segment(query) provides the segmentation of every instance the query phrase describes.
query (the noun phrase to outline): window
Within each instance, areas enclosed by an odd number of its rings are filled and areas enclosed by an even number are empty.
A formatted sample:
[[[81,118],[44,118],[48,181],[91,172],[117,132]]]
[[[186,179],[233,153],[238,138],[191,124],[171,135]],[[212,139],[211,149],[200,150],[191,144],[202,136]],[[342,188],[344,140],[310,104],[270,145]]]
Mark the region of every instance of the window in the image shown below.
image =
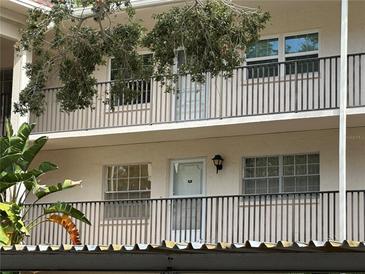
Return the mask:
[[[278,38],[274,38],[270,39],[261,40],[257,42],[249,48],[246,55],[247,61],[247,65],[249,66],[248,73],[248,79],[260,77],[278,76],[278,70]],[[275,64],[269,64],[273,62]]]
[[[319,191],[320,187],[320,181],[319,168],[320,164],[319,159],[319,154],[298,154],[296,155],[270,156],[266,157],[253,157],[245,158],[243,164],[244,171],[243,182],[243,189],[245,194],[258,194],[296,192]]]
[[[111,73],[110,78],[112,81],[116,79],[117,73],[122,73],[125,79],[130,79],[125,81],[126,87],[132,91],[128,96],[124,94],[120,94],[117,98],[113,98],[112,101],[115,107],[116,106],[131,104],[141,104],[150,102],[151,86],[151,80],[137,79],[133,79],[133,75],[131,75],[129,71],[125,68],[118,68],[115,62],[112,61],[115,59],[111,59]],[[152,60],[153,54],[143,54],[142,56],[143,66],[146,71],[151,70],[152,68]]]
[[[310,33],[301,35],[289,36],[285,37],[285,61],[294,61],[287,64],[285,70],[287,75],[288,74],[318,72],[319,68],[318,52],[319,46],[318,33]]]
[[[104,195],[105,200],[125,200],[151,198],[151,183],[150,179],[151,173],[151,164],[135,164],[133,165],[115,165],[106,167],[106,183]],[[139,203],[135,203],[126,201],[121,203],[109,203],[105,208],[105,214],[107,218],[120,217],[118,218],[142,217],[146,215],[146,203],[143,202]]]

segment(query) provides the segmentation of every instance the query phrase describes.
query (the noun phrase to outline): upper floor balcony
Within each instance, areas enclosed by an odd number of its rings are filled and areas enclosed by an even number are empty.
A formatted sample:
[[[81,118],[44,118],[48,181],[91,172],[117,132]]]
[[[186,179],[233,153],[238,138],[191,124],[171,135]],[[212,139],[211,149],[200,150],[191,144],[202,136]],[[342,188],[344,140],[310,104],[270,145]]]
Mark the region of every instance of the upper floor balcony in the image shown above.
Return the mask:
[[[325,111],[339,109],[340,56],[331,56],[327,57],[299,59],[282,62],[272,62],[253,64],[236,68],[231,78],[217,77],[212,78],[207,72],[205,82],[201,83],[192,81],[189,75],[179,76],[177,82],[166,81],[173,89],[168,92],[166,86],[152,79],[139,79],[126,81],[125,85],[134,91],[132,96],[121,93],[115,98],[110,95],[110,91],[114,81],[99,82],[96,87],[97,93],[93,100],[92,108],[68,113],[62,112],[56,100],[56,88],[45,89],[46,105],[45,113],[39,117],[30,116],[31,121],[36,123],[35,133],[48,133],[137,126],[235,118],[254,116],[260,117],[264,115],[294,113],[302,113],[312,111]],[[365,52],[348,55],[348,73],[347,77],[348,93],[348,108],[365,107]]]

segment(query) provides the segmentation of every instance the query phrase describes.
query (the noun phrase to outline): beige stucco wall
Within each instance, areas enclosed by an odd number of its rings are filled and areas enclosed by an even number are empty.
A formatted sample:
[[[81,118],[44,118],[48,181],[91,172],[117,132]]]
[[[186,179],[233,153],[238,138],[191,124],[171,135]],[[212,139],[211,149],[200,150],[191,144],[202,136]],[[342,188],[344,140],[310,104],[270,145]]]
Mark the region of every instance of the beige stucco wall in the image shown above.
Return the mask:
[[[198,139],[186,141],[163,142],[110,146],[106,145],[98,147],[43,151],[37,159],[37,162],[48,160],[58,164],[59,170],[42,179],[44,183],[56,183],[65,178],[70,178],[76,180],[83,180],[83,188],[75,188],[55,195],[51,198],[71,201],[94,200],[102,200],[103,166],[111,164],[152,163],[152,197],[167,197],[170,193],[170,184],[169,171],[170,161],[174,159],[201,158],[206,158],[206,194],[210,195],[219,194],[235,194],[240,193],[240,186],[242,174],[242,156],[274,155],[313,152],[320,152],[320,184],[321,190],[336,190],[338,182],[338,130],[319,130],[313,131],[245,136],[234,136],[230,137]],[[347,171],[348,173],[348,189],[365,189],[364,179],[365,161],[365,128],[348,128],[348,153]],[[221,154],[224,159],[224,168],[218,175],[211,159],[216,154]]]

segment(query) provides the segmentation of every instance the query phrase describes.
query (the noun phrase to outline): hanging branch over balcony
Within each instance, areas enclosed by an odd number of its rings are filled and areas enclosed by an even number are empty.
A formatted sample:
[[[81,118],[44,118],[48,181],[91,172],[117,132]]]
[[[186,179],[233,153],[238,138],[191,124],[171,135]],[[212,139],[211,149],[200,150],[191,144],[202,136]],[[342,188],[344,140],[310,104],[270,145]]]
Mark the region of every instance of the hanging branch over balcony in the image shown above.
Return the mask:
[[[63,86],[57,93],[57,98],[63,111],[70,112],[78,109],[93,108],[92,100],[96,92],[95,85],[97,81],[93,73],[98,65],[104,65],[111,56],[116,66],[122,68],[117,73],[114,87],[111,94],[132,92],[124,82],[128,76],[137,79],[153,76],[160,80],[164,77],[174,79],[174,73],[191,73],[193,81],[203,81],[205,72],[209,71],[213,77],[222,72],[226,76],[230,76],[234,67],[240,64],[242,60],[241,52],[258,39],[259,33],[269,19],[269,14],[261,10],[239,6],[228,0],[195,0],[169,10],[155,16],[156,24],[149,33],[135,17],[135,11],[128,0],[79,0],[75,1],[53,0],[51,9],[47,11],[36,9],[30,11],[25,27],[22,31],[22,37],[18,45],[18,50],[28,50],[34,53],[34,61],[26,67],[30,82],[21,93],[19,101],[15,105],[15,110],[23,115],[29,111],[39,116],[44,112],[45,100],[43,90],[50,75],[55,73]],[[143,66],[143,61],[137,50],[144,47],[154,51],[154,71]],[[179,49],[183,49],[184,63],[177,72],[172,69]],[[126,13],[128,19],[126,23],[113,23],[114,16],[119,16]]]

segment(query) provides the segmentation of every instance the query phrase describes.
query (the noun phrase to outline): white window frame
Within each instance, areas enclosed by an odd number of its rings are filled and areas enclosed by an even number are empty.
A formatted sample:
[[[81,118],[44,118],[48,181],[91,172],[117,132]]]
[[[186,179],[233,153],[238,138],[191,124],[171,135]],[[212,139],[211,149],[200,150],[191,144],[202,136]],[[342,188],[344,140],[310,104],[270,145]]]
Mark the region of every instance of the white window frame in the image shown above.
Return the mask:
[[[259,41],[264,40],[277,39],[278,41],[278,54],[276,55],[267,56],[259,57],[248,58],[246,54],[245,52],[245,63],[247,66],[247,62],[263,61],[268,60],[274,59],[278,59],[278,62],[280,62],[280,57],[281,41],[280,43],[281,38],[280,35],[269,35],[265,36],[261,36],[259,40]]]
[[[314,30],[312,29],[313,30],[298,31],[300,32],[284,33],[282,36],[282,52],[283,60],[284,62],[286,58],[301,56],[311,55],[318,54],[318,58],[320,55],[320,51],[321,47],[320,38],[321,37],[319,28]],[[317,33],[318,35],[318,49],[314,51],[301,52],[297,53],[286,53],[285,50],[285,41],[287,37],[304,35],[309,34],[314,34],[312,33]]]
[[[138,111],[150,109],[152,97],[153,81],[151,78],[150,102],[137,103],[126,105],[118,105],[114,106],[114,112],[119,112]],[[112,57],[108,59],[107,68],[107,78],[109,82],[110,82],[114,81],[111,79],[112,69],[112,59],[114,59],[114,57]],[[141,55],[154,55],[154,53],[146,50],[147,51],[139,51],[138,54]],[[109,106],[106,108],[106,112],[113,112],[113,110],[111,110]]]
[[[241,195],[255,195],[257,194],[255,193],[248,194],[246,193],[244,180],[248,178],[245,178],[245,171],[246,165],[245,160],[248,158],[274,157],[279,157],[279,175],[277,176],[270,176],[262,177],[263,179],[271,177],[278,177],[279,179],[279,192],[277,193],[265,193],[259,194],[259,193],[256,195],[274,194],[280,194],[291,193],[289,192],[284,192],[283,189],[284,177],[291,177],[289,176],[284,176],[283,172],[284,168],[283,159],[286,156],[307,155],[305,156],[316,154],[320,155],[319,156],[319,173],[317,174],[308,174],[308,170],[306,175],[302,175],[303,176],[314,176],[318,175],[319,177],[319,192],[321,189],[321,156],[320,152],[316,151],[318,152],[300,152],[280,154],[268,155],[259,155],[249,156],[249,155],[241,157],[241,166],[240,183],[240,187],[239,187]],[[297,177],[302,176],[300,175],[293,175],[293,177]],[[251,177],[252,179],[256,179],[261,177]],[[317,192],[315,191],[309,191],[312,192]],[[308,166],[308,162],[306,165]],[[295,164],[294,167],[295,169]]]
[[[247,64],[247,62],[268,60],[277,58],[279,63],[280,62],[285,62],[285,59],[288,57],[302,56],[316,54],[320,57],[321,51],[321,30],[319,29],[310,29],[306,30],[293,32],[282,33],[270,35],[265,35],[261,36],[259,40],[276,39],[274,38],[278,39],[278,55],[269,56],[253,58],[247,58],[245,52],[245,64]],[[318,50],[299,53],[295,53],[287,54],[285,52],[285,38],[287,37],[299,35],[311,34],[312,33],[318,33]]]
[[[108,187],[107,185],[108,183],[108,167],[114,166],[118,167],[119,166],[127,166],[127,167],[135,165],[147,165],[148,171],[148,177],[150,180],[151,185],[149,191],[145,190],[131,191],[134,192],[150,192],[150,197],[148,198],[139,198],[135,200],[144,199],[150,199],[152,194],[152,164],[149,162],[136,162],[138,163],[118,164],[120,163],[114,164],[115,163],[106,164],[101,168],[103,168],[103,172],[102,195],[102,200],[107,203],[109,201],[125,201],[126,204],[128,200],[130,201],[134,199],[119,199],[115,200],[113,199],[109,200],[105,199],[105,195],[107,192],[112,193],[114,192],[107,191]],[[107,212],[108,208],[109,205],[105,205],[104,208],[103,219],[106,220],[118,220],[141,219],[148,219],[149,217],[149,212],[145,215],[139,216],[108,216]],[[114,193],[132,193],[129,191],[117,191]],[[133,207],[134,203],[129,206]]]
[[[128,166],[126,167],[138,165],[140,166],[143,165],[147,165],[147,168],[151,170],[148,170],[148,172],[152,171],[152,166],[153,165],[149,162],[138,162],[138,163],[118,164],[107,164],[103,166],[104,179],[103,186],[103,190],[102,188],[103,194],[103,199],[104,201],[108,201],[109,200],[105,199],[105,195],[107,192],[110,193],[130,193],[130,191],[109,191],[108,188],[107,184],[108,180],[108,167],[115,166],[115,167],[124,166]],[[152,182],[150,179],[151,183],[151,189],[147,191],[148,190],[144,190],[132,191],[133,192],[147,192],[149,191],[151,195],[152,189]],[[148,178],[150,178],[151,180],[152,174],[149,174]],[[124,199],[119,199],[122,200]]]

